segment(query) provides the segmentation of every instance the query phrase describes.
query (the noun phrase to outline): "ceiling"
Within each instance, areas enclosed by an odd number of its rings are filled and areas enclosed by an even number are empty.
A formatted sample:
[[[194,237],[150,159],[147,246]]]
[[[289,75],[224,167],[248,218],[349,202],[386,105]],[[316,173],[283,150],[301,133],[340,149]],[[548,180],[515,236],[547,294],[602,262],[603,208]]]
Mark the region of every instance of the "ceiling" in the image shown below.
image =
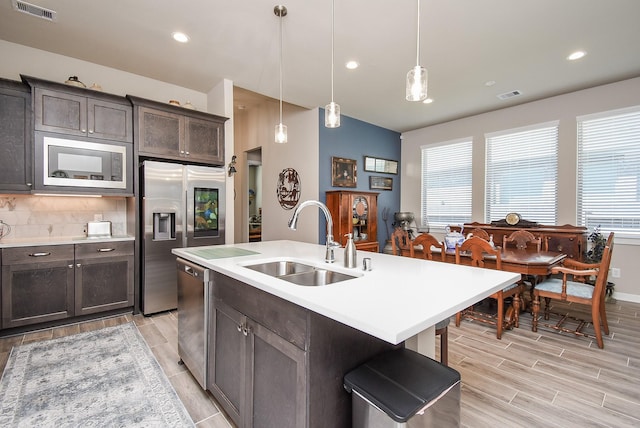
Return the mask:
[[[401,132],[593,86],[640,76],[640,24],[640,0],[421,0],[420,64],[429,71],[429,96],[435,101],[430,104],[405,101],[405,75],[416,63],[416,0],[335,0],[335,50],[334,99],[341,107],[342,114]],[[132,1],[28,0],[33,4],[56,11],[56,20],[51,22],[12,10],[12,0],[0,0],[0,39],[122,70],[206,93],[223,78],[231,79],[237,87],[279,99],[279,22],[272,9],[282,1],[289,13],[283,20],[283,100],[307,108],[322,107],[331,101],[331,0],[140,0]],[[180,45],[170,37],[175,30],[188,33],[191,42]],[[586,50],[585,58],[569,62],[565,57],[576,50]],[[351,58],[361,63],[357,70],[347,70],[343,64]],[[496,95],[518,90],[522,94],[504,101]]]

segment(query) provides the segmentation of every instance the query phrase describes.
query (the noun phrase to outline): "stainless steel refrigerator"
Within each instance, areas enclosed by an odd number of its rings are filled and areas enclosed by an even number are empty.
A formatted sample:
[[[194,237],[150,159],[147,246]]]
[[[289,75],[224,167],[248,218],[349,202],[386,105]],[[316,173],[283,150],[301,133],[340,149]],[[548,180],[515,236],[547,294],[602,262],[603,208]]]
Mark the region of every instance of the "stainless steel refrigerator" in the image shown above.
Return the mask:
[[[172,248],[224,244],[225,237],[225,172],[223,168],[197,166],[147,160],[142,163],[140,178],[142,200],[141,221],[142,228],[141,262],[141,311],[146,315],[177,308],[177,287],[176,256],[171,253]]]

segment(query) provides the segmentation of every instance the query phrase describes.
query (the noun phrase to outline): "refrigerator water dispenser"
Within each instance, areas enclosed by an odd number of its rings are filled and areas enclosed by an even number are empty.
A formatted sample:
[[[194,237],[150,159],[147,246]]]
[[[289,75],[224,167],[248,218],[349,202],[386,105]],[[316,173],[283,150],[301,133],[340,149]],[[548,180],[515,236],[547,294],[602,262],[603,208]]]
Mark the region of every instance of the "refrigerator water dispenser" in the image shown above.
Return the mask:
[[[175,213],[157,212],[153,212],[153,240],[175,240],[176,236],[175,231]]]

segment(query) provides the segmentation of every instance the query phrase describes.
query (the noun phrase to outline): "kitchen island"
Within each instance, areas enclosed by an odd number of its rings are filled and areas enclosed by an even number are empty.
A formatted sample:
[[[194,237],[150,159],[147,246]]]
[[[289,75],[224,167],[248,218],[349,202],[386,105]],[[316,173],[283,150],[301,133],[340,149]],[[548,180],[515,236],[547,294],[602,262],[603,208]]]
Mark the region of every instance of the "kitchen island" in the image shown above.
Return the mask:
[[[209,358],[207,387],[239,426],[253,427],[256,418],[269,421],[265,426],[350,426],[350,396],[342,389],[342,375],[376,354],[405,344],[431,357],[434,351],[433,325],[521,278],[516,274],[375,253],[357,253],[360,265],[363,257],[371,257],[372,271],[344,268],[342,250],[336,250],[336,263],[325,264],[325,246],[291,241],[270,241],[222,246],[174,249],[173,254],[212,271],[208,310],[209,320]],[[298,262],[350,275],[354,278],[328,285],[311,287],[297,285],[246,267],[250,265],[283,260]]]

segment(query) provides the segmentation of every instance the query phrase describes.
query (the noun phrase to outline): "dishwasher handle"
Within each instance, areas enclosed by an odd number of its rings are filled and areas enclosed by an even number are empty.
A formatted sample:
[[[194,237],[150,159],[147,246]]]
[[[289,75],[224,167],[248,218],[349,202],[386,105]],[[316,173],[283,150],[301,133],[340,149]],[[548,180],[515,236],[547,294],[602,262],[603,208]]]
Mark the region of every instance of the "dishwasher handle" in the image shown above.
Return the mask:
[[[209,273],[208,269],[198,265],[192,263],[184,259],[178,258],[177,261],[178,267],[178,271],[186,274],[198,279],[203,282],[208,282]]]

